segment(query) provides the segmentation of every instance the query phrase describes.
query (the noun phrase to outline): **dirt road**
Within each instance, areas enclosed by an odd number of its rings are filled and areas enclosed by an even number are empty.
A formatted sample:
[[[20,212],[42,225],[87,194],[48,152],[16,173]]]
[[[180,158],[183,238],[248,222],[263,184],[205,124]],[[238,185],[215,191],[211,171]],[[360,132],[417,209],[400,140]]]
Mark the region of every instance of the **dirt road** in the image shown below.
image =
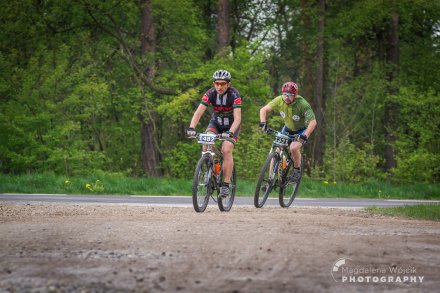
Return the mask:
[[[324,292],[335,291],[379,292],[436,292],[440,285],[440,223],[376,216],[357,210],[294,208],[263,208],[235,207],[228,213],[221,213],[214,207],[201,214],[195,213],[192,208],[171,208],[134,205],[92,204],[24,204],[0,203],[0,292]]]

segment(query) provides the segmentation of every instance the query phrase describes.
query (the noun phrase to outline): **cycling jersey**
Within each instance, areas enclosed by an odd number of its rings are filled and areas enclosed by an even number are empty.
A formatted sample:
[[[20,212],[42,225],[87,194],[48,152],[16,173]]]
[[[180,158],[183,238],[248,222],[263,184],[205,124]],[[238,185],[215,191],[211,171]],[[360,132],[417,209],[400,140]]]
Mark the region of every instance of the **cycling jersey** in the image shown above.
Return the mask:
[[[284,101],[282,95],[277,97],[268,103],[268,105],[273,111],[278,111],[283,119],[286,126],[290,131],[299,131],[305,129],[311,121],[315,119],[315,115],[309,103],[301,96],[297,95],[295,101],[291,104],[287,105]]]
[[[233,108],[241,108],[241,98],[238,91],[235,88],[229,87],[223,95],[219,95],[215,89],[216,88],[212,88],[206,92],[202,98],[201,103],[206,106],[212,104],[214,111],[213,115],[211,120],[213,120],[223,128],[228,130],[233,123],[234,118],[233,115]]]

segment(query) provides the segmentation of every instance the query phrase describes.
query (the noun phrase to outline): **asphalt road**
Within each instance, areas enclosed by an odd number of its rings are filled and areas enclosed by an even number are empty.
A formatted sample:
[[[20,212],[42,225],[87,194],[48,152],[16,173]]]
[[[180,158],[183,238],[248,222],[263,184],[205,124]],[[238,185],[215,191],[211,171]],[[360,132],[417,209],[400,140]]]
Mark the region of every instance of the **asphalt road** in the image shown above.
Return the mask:
[[[86,203],[109,204],[140,204],[160,206],[187,207],[192,207],[192,200],[190,196],[140,196],[132,195],[128,196],[104,195],[76,195],[54,194],[7,194],[0,194],[0,203],[5,202],[10,202],[33,203],[39,202],[50,203]],[[440,200],[392,200],[368,199],[333,198],[298,198],[293,202],[292,206],[305,207],[342,208],[363,208],[371,206],[384,207],[389,207],[420,204],[440,204]],[[253,197],[236,197],[233,205],[242,206],[253,206]],[[269,198],[264,206],[279,206],[278,198]],[[216,203],[211,199],[209,205],[216,205]]]

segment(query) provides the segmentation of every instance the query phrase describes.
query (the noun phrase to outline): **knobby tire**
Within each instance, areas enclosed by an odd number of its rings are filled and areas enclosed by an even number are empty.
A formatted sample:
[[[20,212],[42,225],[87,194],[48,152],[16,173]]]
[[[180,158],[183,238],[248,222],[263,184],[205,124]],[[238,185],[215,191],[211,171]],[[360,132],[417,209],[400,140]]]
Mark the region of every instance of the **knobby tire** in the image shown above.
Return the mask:
[[[208,204],[210,196],[212,192],[211,180],[212,174],[212,158],[208,155],[203,155],[199,160],[196,166],[193,179],[192,190],[192,196],[193,206],[196,212],[204,212]]]
[[[276,179],[277,173],[271,181],[269,181],[269,176],[272,171],[277,172],[278,167],[280,160],[278,153],[272,151],[268,156],[262,167],[260,175],[258,180],[254,197],[254,206],[257,208],[262,208],[265,203],[271,191],[273,190]],[[273,160],[272,169],[274,170],[269,170],[272,160]],[[267,171],[269,172],[266,179],[265,177]],[[266,190],[262,190],[262,188],[265,189]]]
[[[290,161],[287,166],[285,172],[283,172],[282,180],[279,192],[279,203],[281,207],[286,208],[290,207],[296,196],[298,192],[299,188],[303,175],[303,160],[301,163],[301,176],[299,180],[297,182],[293,183],[286,183],[289,175],[293,174],[293,161]],[[290,172],[291,174],[288,173]]]

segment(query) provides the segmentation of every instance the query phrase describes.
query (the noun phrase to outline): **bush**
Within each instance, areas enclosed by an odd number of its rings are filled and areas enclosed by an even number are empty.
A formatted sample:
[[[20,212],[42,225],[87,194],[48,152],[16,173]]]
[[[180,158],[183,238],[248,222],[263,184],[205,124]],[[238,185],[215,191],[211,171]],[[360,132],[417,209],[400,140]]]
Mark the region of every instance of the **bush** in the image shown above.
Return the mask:
[[[379,162],[379,156],[372,154],[372,144],[364,144],[362,148],[357,148],[354,144],[350,143],[348,139],[343,139],[335,150],[326,150],[324,164],[324,173],[327,178],[338,181],[357,182],[363,182],[372,177],[381,177],[381,173],[378,172],[377,165]]]
[[[200,156],[201,147],[194,141],[191,143],[178,142],[175,147],[164,155],[164,158],[161,163],[161,166],[164,170],[165,175],[176,178],[192,178],[195,168],[197,162]]]
[[[408,181],[413,182],[437,182],[440,178],[440,160],[439,145],[440,137],[439,126],[438,114],[440,110],[439,96],[432,91],[425,93],[420,93],[415,90],[402,87],[398,95],[394,97],[395,101],[399,103],[401,122],[397,131],[396,141],[395,145],[396,153],[397,167],[392,171],[395,181],[404,182]]]
[[[397,159],[397,167],[392,170],[393,174],[398,181],[412,182],[425,182],[427,183],[432,181],[432,179],[438,177],[440,173],[440,154],[431,154],[422,150],[417,150],[413,152],[406,154],[401,154]]]

